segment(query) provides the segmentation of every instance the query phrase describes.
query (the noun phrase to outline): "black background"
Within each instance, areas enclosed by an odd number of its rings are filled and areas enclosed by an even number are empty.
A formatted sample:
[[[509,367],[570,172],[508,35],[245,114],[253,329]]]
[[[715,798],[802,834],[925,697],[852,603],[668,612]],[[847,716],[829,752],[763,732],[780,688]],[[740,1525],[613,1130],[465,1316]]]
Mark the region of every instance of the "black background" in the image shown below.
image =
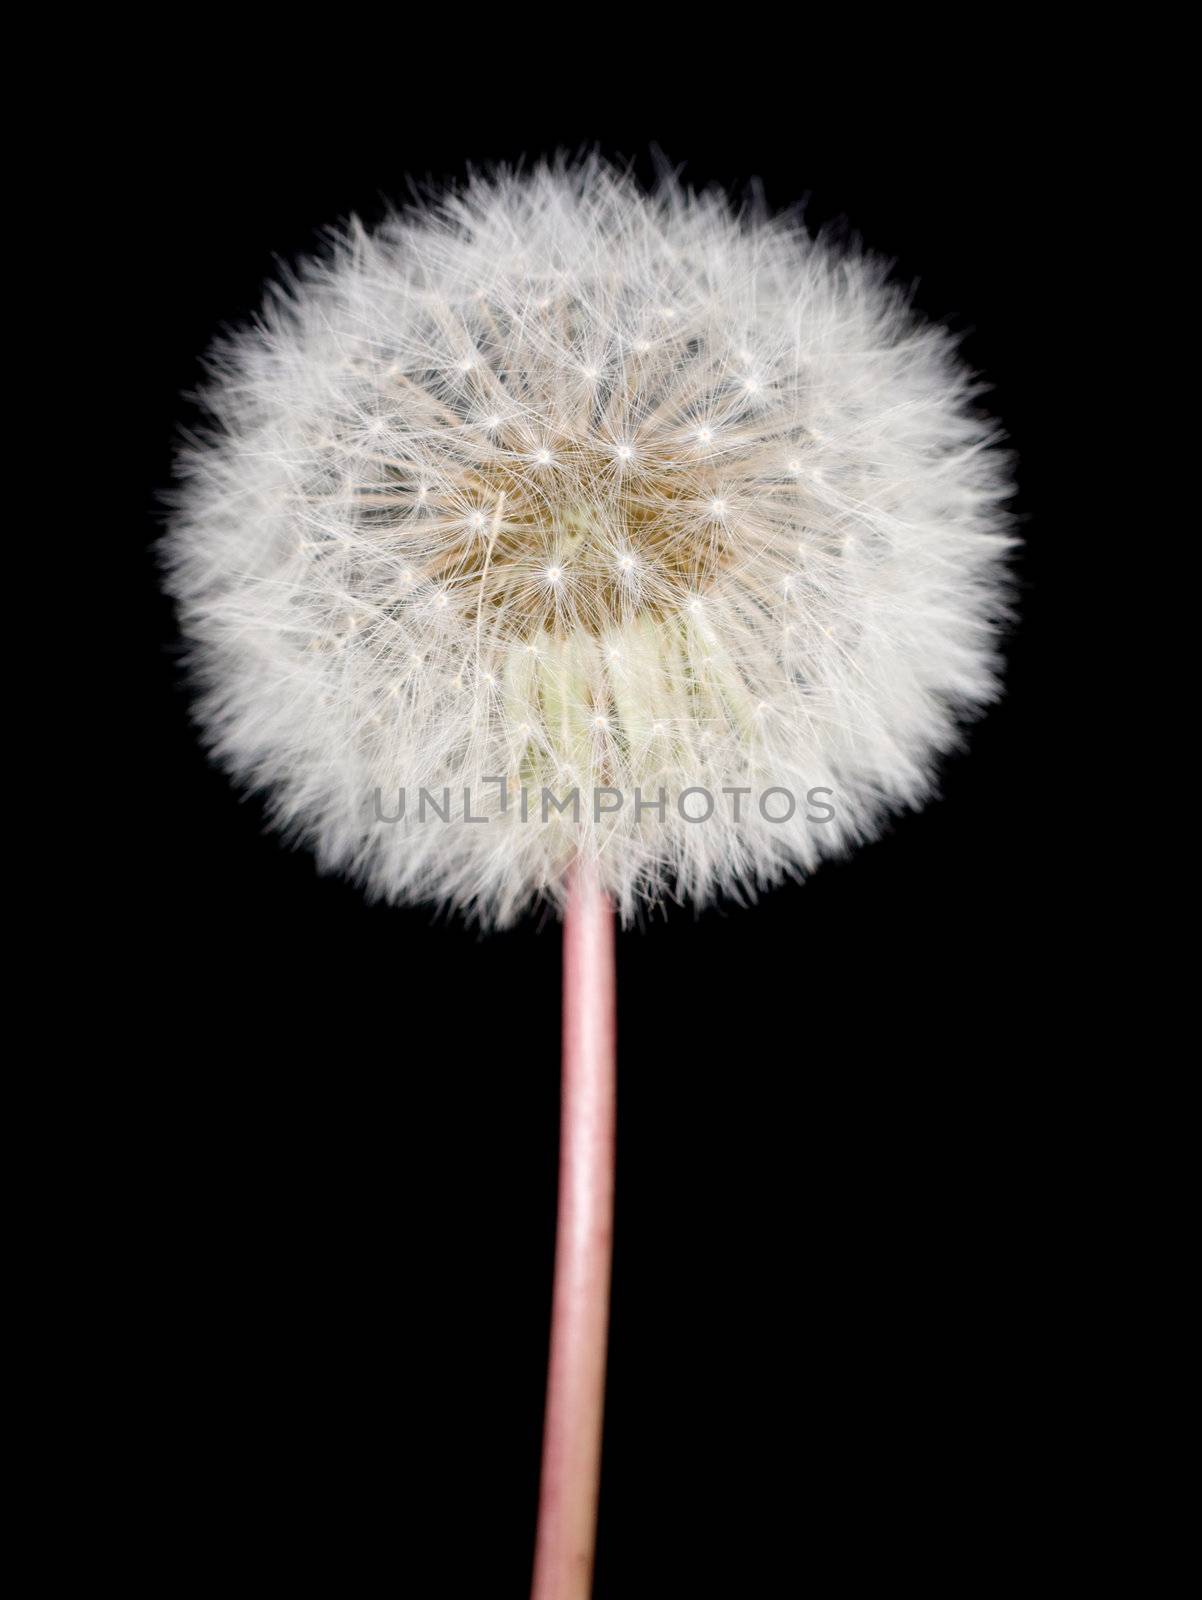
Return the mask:
[[[465,165],[596,145],[651,177],[655,146],[696,185],[760,183],[771,207],[803,203],[810,224],[848,227],[893,261],[925,312],[958,328],[1017,456],[1020,620],[1006,641],[1008,693],[944,767],[940,798],[852,858],[744,909],[676,910],[619,939],[620,1108],[613,1324],[596,1596],[782,1595],[821,1570],[832,1593],[887,1572],[962,1593],[965,1571],[1017,1571],[1050,1511],[1058,1425],[1044,1403],[1070,1271],[1064,1159],[1079,1123],[1072,1088],[1050,1072],[1067,1023],[1050,1020],[1065,922],[1044,775],[1057,696],[1050,641],[1057,539],[1048,514],[1058,399],[1049,349],[1072,232],[1073,139],[1054,114],[1055,95],[1023,56],[865,67],[849,46],[825,68],[790,34],[774,71],[736,39],[715,40],[704,67],[613,65],[609,89],[577,86],[582,41],[522,76],[509,32],[449,67],[450,27],[400,54],[331,40],[328,57],[129,77],[106,100],[108,234],[131,298],[121,330],[132,366],[131,506],[120,531],[138,774],[128,841],[115,853],[124,938],[107,1014],[150,1068],[96,1108],[114,1134],[96,1226],[110,1243],[105,1315],[135,1329],[121,1365],[135,1438],[163,1474],[143,1486],[165,1571],[224,1573],[321,1575],[341,1591],[521,1597],[532,1552],[554,1221],[559,1010],[557,925],[537,920],[484,940],[427,910],[381,909],[264,834],[262,811],[207,765],[188,722],[173,625],[149,555],[200,355],[217,328],[251,314],[274,263],[310,249],[322,224],[405,197],[408,178],[462,177]]]

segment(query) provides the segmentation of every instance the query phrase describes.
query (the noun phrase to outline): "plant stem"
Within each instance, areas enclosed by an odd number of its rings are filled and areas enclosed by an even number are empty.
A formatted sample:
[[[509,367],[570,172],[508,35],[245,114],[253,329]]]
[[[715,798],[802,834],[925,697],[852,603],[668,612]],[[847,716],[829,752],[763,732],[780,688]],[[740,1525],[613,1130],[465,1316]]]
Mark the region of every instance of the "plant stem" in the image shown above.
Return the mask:
[[[563,975],[562,1092],[557,1234],[545,1426],[532,1600],[588,1600],[591,1590],[599,1481],[612,1245],[615,1097],[616,1093],[614,932],[613,909],[591,870],[579,864],[574,870],[564,922]]]

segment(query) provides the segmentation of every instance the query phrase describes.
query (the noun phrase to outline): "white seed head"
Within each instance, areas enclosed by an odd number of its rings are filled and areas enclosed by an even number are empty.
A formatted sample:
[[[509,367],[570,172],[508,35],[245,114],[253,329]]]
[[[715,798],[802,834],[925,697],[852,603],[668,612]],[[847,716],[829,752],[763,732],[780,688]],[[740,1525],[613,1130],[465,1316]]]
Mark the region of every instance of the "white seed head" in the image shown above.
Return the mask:
[[[595,161],[473,181],[439,204],[390,217],[371,235],[354,224],[212,357],[211,436],[183,458],[184,488],[163,550],[192,654],[201,719],[217,757],[242,781],[268,790],[277,822],[312,843],[320,860],[392,900],[446,900],[488,924],[505,924],[541,896],[561,901],[566,868],[578,854],[593,859],[625,918],[655,899],[744,895],[871,835],[891,809],[921,802],[960,722],[996,693],[995,633],[1004,611],[1005,470],[948,333],[916,322],[875,261],[811,241],[793,222],[736,215],[721,195],[692,196],[670,183],[651,196]],[[447,822],[417,816],[418,789],[472,799]],[[391,815],[398,789],[409,797],[404,821],[382,822],[371,801]],[[576,789],[580,808],[539,808],[544,788],[560,801]],[[834,817],[813,819],[805,796],[818,788]],[[624,797],[595,817],[593,795],[604,789]],[[722,791],[751,790],[738,807]]]

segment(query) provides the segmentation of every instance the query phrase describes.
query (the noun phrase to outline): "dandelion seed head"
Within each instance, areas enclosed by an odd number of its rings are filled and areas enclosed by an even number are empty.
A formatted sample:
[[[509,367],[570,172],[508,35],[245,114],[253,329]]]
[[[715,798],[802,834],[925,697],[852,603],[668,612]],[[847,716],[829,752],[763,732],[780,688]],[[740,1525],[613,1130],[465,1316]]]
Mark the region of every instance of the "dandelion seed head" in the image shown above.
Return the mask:
[[[391,216],[371,235],[354,226],[212,356],[211,431],[181,462],[184,481],[163,554],[197,671],[198,709],[218,758],[242,781],[267,789],[280,824],[310,839],[320,860],[392,900],[442,899],[490,925],[510,922],[542,895],[561,900],[565,870],[578,855],[591,856],[624,917],[664,896],[703,902],[721,891],[743,896],[874,834],[891,810],[920,803],[961,725],[997,692],[996,634],[1005,604],[1006,473],[948,333],[917,321],[874,260],[808,239],[792,222],[736,215],[721,194],[691,196],[669,182],[651,196],[597,161],[474,180],[439,203]],[[494,774],[515,788],[580,789],[581,809],[520,822],[511,809],[487,825],[373,824],[363,802],[400,784],[485,794]],[[832,790],[835,821],[769,823],[753,806],[690,823],[675,805],[636,815],[633,798],[695,787],[702,748],[706,786]],[[625,805],[595,824],[588,795],[601,786],[623,792]]]

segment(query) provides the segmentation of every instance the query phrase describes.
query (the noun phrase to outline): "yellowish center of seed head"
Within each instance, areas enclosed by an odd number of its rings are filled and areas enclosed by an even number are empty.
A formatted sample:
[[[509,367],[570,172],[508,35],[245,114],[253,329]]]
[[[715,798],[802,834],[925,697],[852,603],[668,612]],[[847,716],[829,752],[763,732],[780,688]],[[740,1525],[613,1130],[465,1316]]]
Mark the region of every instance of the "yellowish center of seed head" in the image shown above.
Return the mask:
[[[705,587],[726,558],[727,536],[716,471],[708,462],[680,454],[563,440],[516,459],[455,466],[440,489],[424,491],[402,472],[397,478],[398,502],[418,518],[411,526],[420,539],[424,524],[443,533],[422,575],[448,588],[461,612],[499,642],[582,631],[598,636],[642,617],[658,618],[678,610]]]

